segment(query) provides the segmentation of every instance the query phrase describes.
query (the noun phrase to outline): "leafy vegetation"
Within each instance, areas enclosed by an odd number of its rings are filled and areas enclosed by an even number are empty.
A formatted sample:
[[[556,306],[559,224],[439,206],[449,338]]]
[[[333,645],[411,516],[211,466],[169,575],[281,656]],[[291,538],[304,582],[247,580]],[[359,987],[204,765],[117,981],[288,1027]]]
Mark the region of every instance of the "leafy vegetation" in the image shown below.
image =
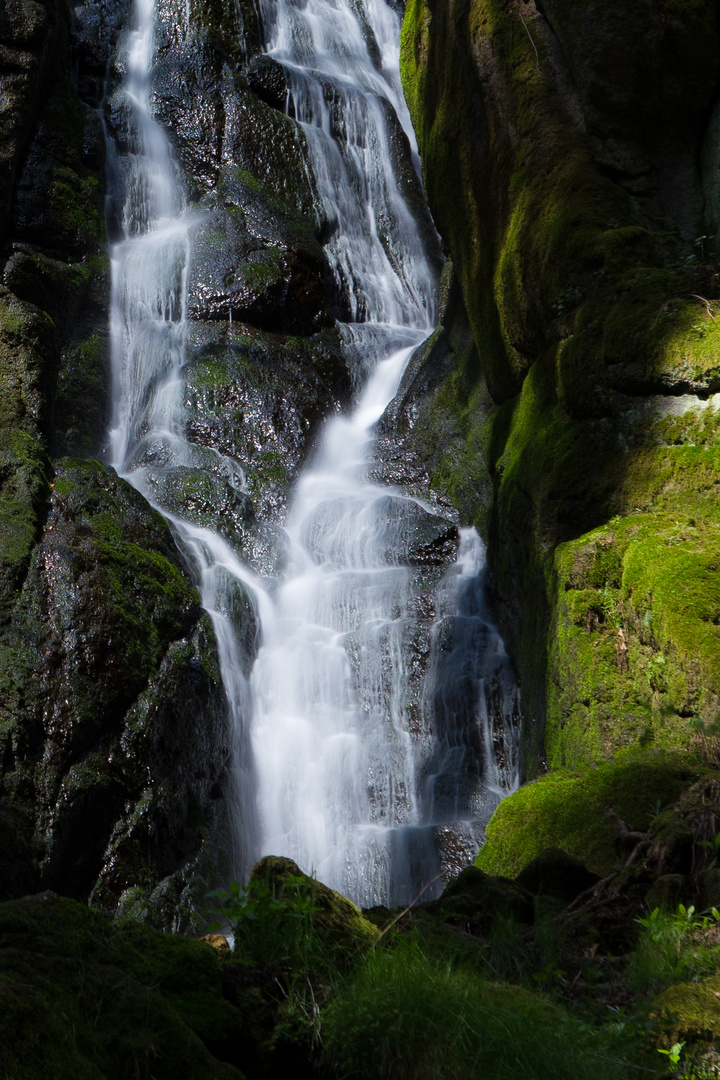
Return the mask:
[[[676,983],[694,981],[713,975],[720,969],[720,944],[718,940],[720,914],[715,907],[706,915],[696,914],[694,906],[679,904],[676,912],[663,911],[656,907],[648,914],[636,920],[641,929],[636,945],[628,957],[626,977],[630,989],[641,994],[658,993]]]

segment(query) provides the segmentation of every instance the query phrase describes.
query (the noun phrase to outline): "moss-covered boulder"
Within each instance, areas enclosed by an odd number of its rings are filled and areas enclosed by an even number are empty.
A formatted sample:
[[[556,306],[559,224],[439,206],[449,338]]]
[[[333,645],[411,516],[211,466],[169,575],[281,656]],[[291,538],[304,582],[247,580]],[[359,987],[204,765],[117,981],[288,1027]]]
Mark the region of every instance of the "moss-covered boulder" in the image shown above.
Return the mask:
[[[720,587],[716,574],[720,550],[714,506],[709,505],[718,471],[714,464],[715,452],[711,447],[678,447],[664,471],[658,453],[647,475],[656,490],[653,514],[629,514],[557,549],[555,559],[555,612],[549,662],[546,752],[551,765],[572,765],[581,760],[606,758],[614,748],[631,745],[687,745],[700,727],[717,724],[720,705]]]
[[[646,833],[663,806],[671,804],[701,775],[702,767],[691,755],[648,752],[573,771],[558,770],[527,784],[501,802],[487,828],[487,838],[476,860],[478,867],[488,873],[515,877],[549,848],[556,847],[583,863],[590,871],[604,877],[631,853],[625,842],[628,834]],[[631,844],[637,841],[637,835],[629,840]]]
[[[668,1050],[674,1043],[705,1044],[711,1048],[720,1040],[720,977],[716,977],[692,983],[679,983],[666,990],[653,1001],[653,1009],[662,1026],[658,1041],[662,1049]]]
[[[716,184],[718,164],[716,128],[718,13],[711,0],[659,9],[650,4],[546,3],[463,0],[451,10],[436,0],[414,0],[407,6],[402,39],[402,78],[422,153],[429,201],[454,263],[480,362],[455,365],[435,392],[436,408],[423,416],[427,443],[441,446],[448,416],[460,416],[461,453],[454,438],[445,454],[434,451],[434,477],[445,494],[486,529],[505,631],[520,676],[525,713],[525,768],[531,774],[546,757],[553,766],[602,760],[624,745],[682,746],[694,738],[690,721],[713,724],[718,716],[718,643],[712,573],[716,560],[715,394],[719,387],[715,340],[719,293],[715,265],[716,201],[705,196]]]
[[[298,884],[303,884],[314,909],[312,913],[314,933],[321,939],[326,939],[334,951],[352,955],[371,947],[378,941],[380,934],[378,930],[349,899],[315,879],[305,875],[293,860],[284,857],[266,856],[257,863],[251,873],[250,882],[264,882],[280,896],[288,881]]]
[[[439,899],[423,904],[419,912],[423,920],[428,917],[477,936],[487,932],[498,917],[512,919],[531,924],[533,916],[532,900],[529,892],[521,885],[503,876],[491,876],[483,872],[477,867],[471,866],[462,871],[458,876],[450,881]]]
[[[564,904],[568,904],[584,893],[590,891],[599,881],[598,875],[589,870],[583,862],[557,847],[548,847],[523,867],[515,880],[517,884],[536,896],[551,897]]]

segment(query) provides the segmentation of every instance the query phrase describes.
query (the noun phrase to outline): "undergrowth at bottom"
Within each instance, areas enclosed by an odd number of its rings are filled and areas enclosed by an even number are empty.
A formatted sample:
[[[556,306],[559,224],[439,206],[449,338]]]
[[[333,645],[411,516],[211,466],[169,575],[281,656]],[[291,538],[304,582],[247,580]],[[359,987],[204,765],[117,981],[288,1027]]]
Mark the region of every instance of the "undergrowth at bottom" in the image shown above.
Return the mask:
[[[489,983],[465,968],[454,969],[427,956],[418,941],[411,935],[397,939],[392,948],[379,948],[371,952],[354,973],[340,982],[321,1015],[321,1035],[327,1061],[338,1076],[349,1080],[369,1078],[400,1080],[466,1080],[472,1076],[502,1080],[616,1080],[627,1075],[628,1062],[619,1056],[612,1037],[569,1017],[561,1008],[519,987]]]
[[[482,941],[458,941],[454,950],[447,936],[428,936],[428,929],[400,929],[395,918],[381,930],[373,927],[354,906],[305,874],[286,873],[281,877],[252,879],[247,887],[214,892],[224,925],[234,929],[234,959],[270,974],[279,993],[272,1046],[289,1040],[309,1055],[317,1074],[335,1080],[616,1080],[630,1076],[701,1080],[720,1076],[701,1046],[686,1045],[673,1017],[656,996],[667,988],[702,981],[720,970],[720,913],[699,914],[681,904],[675,913],[656,909],[637,919],[635,944],[612,964],[586,962],[572,979],[557,966],[566,943],[551,910],[530,929],[508,914],[498,914]],[[352,935],[343,932],[344,918],[333,921],[332,903],[345,903],[357,921]]]

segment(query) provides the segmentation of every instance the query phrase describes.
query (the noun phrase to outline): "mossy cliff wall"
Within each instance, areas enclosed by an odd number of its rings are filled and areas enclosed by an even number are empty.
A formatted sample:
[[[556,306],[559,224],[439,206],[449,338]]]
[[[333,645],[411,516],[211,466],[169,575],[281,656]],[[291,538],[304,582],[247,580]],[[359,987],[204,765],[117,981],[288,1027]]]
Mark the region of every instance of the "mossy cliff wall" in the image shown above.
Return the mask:
[[[619,0],[613,6],[598,0],[409,0],[403,29],[401,74],[422,154],[428,200],[455,267],[477,351],[460,356],[424,415],[425,441],[444,437],[453,416],[446,460],[435,461],[432,480],[457,502],[478,491],[469,507],[488,539],[503,624],[518,668],[526,717],[526,770],[531,774],[545,758],[553,767],[608,757],[621,745],[687,745],[697,728],[720,720],[720,350],[720,306],[716,257],[720,182],[718,90],[720,55],[716,0]]]

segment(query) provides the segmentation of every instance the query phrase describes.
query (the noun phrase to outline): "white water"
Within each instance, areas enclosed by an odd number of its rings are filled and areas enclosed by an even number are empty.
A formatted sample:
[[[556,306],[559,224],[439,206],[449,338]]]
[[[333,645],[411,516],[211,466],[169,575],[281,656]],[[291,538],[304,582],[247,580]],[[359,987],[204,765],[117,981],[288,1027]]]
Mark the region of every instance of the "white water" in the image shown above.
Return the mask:
[[[463,679],[463,701],[445,711],[433,687],[417,688],[415,614],[421,573],[408,562],[418,534],[438,528],[438,519],[414,500],[367,482],[373,427],[395,394],[409,355],[434,325],[435,285],[419,230],[403,198],[392,160],[400,123],[413,139],[397,76],[399,21],[382,0],[264,2],[260,4],[269,52],[284,66],[288,81],[288,110],[305,130],[314,180],[329,237],[326,250],[354,320],[342,332],[362,371],[372,371],[351,415],[327,423],[316,456],[297,484],[286,523],[290,564],[274,598],[219,536],[168,513],[179,543],[195,565],[203,603],[213,617],[235,739],[230,796],[237,825],[236,873],[242,877],[259,853],[285,854],[361,903],[402,902],[427,883],[447,860],[442,844],[468,857],[476,844],[476,829],[517,775],[513,754],[516,694],[501,641],[485,616],[478,584],[482,552],[475,534],[464,534],[458,564],[436,597],[441,618],[428,652],[436,688]],[[242,494],[245,479],[237,462],[185,441],[181,416],[187,276],[193,222],[166,136],[152,117],[150,103],[155,12],[152,0],[136,0],[137,29],[129,37],[123,94],[131,152],[118,159],[124,193],[122,237],[112,248],[112,331],[115,396],[112,450],[114,466],[157,505],[162,502],[148,481],[151,467],[171,479],[186,469],[211,468]],[[236,633],[244,588],[252,590],[261,628],[261,646],[249,683]]]

